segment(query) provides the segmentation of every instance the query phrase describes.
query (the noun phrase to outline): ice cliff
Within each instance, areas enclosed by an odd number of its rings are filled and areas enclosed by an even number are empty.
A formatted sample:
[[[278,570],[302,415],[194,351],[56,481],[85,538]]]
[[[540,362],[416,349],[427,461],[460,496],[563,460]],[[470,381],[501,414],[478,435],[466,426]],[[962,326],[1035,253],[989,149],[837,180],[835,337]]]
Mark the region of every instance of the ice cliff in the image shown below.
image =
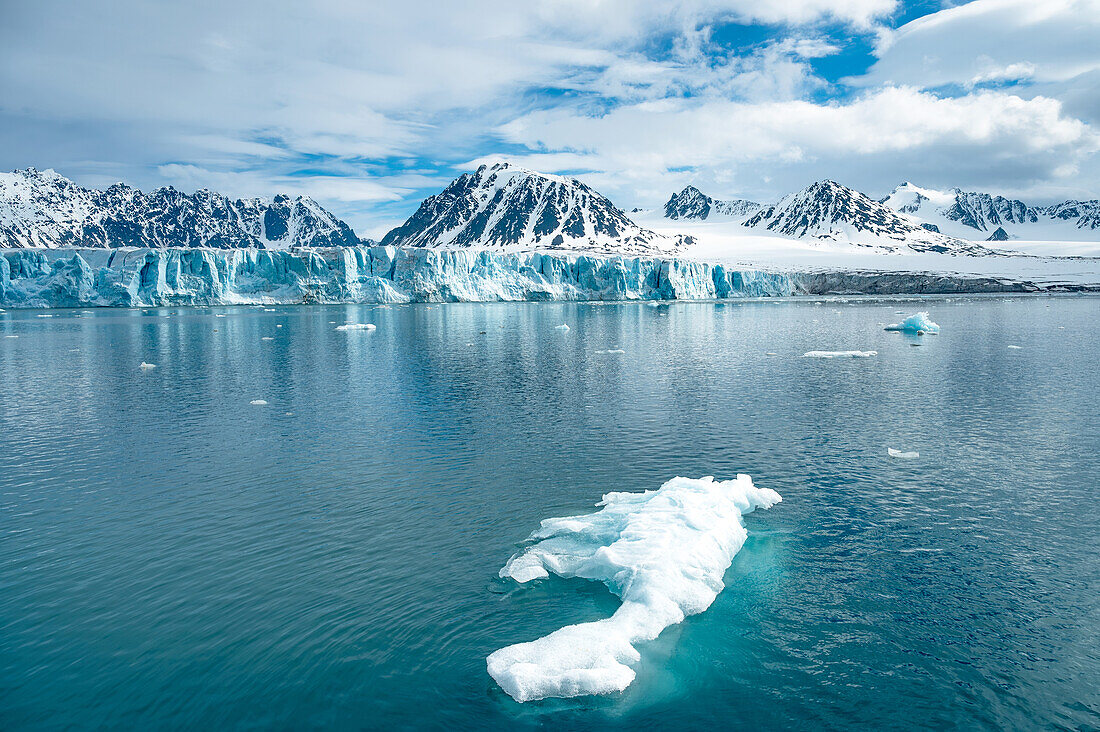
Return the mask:
[[[290,250],[174,248],[148,249],[22,249],[0,250],[0,308],[117,306],[121,307],[268,303],[407,302],[565,300],[708,299],[734,297],[784,296],[796,293],[796,281],[788,274],[730,268],[687,259],[530,253],[512,254],[473,250],[443,250],[374,246]]]

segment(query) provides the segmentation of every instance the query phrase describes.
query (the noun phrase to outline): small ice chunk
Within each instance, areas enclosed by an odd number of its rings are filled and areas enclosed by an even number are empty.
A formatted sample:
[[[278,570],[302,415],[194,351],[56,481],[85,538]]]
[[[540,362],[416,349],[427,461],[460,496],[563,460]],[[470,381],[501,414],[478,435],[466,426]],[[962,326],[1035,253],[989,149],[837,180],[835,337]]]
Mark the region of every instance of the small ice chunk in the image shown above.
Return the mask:
[[[560,330],[564,332],[570,330],[570,326],[568,326],[568,325],[564,323],[560,325],[555,327],[555,329]]]
[[[156,368],[156,365],[154,364],[142,361],[138,367],[142,370],[151,370]]]
[[[659,307],[659,303],[655,301],[650,301],[645,304],[649,307],[653,307],[654,308]]]
[[[376,325],[369,323],[349,323],[339,326],[334,330],[341,331],[368,330],[372,330],[376,329]]]
[[[254,400],[250,401],[250,405],[262,406],[268,404],[267,400],[259,399]]]
[[[892,448],[888,448],[888,454],[890,457],[902,459],[915,459],[919,457],[919,453],[915,451],[902,451]]]
[[[272,337],[261,337],[261,341],[271,341],[275,339]]]
[[[52,314],[37,314],[36,317],[43,318],[51,318],[55,316]]]
[[[224,314],[215,314],[215,317],[219,318],[223,318],[227,316]]]
[[[276,324],[275,328],[281,328],[284,326],[281,324]]]
[[[6,335],[5,338],[10,338],[12,339],[17,338],[20,336],[16,335]]]
[[[1022,349],[1022,346],[1016,345],[1008,345],[1007,348],[1017,350]]]
[[[625,350],[621,349],[608,349],[606,350],[598,350],[594,352],[597,354],[625,354]]]
[[[780,355],[776,352],[766,352],[765,356],[766,355],[771,356],[775,356]]]
[[[811,351],[803,354],[803,358],[822,358],[826,359],[841,358],[867,358],[877,356],[877,351],[863,351],[853,350],[851,351]]]
[[[596,513],[544,520],[528,540],[532,543],[509,560],[499,575],[523,583],[554,575],[600,581],[623,602],[609,618],[566,626],[536,640],[518,643],[496,651],[487,657],[487,671],[506,693],[519,702],[554,697],[572,697],[620,692],[633,682],[640,655],[635,645],[658,637],[664,629],[708,608],[724,586],[724,576],[747,537],[742,517],[758,508],[769,508],[783,500],[774,490],[756,487],[747,474],[732,480],[673,478],[655,491],[606,493]]]
[[[940,329],[939,325],[931,321],[927,312],[922,311],[909,316],[899,323],[892,324],[885,327],[886,331],[897,331],[921,334],[938,334]]]
[[[267,312],[274,312],[277,310],[274,308],[264,308],[264,311]]]

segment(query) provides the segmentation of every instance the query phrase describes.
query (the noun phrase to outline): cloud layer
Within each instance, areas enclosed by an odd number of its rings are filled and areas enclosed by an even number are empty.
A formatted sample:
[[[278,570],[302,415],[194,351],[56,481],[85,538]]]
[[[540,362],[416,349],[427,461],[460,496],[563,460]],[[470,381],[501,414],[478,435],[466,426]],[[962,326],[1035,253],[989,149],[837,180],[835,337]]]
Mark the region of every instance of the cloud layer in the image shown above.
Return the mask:
[[[121,179],[140,185],[209,186],[237,195],[306,192],[334,208],[366,232],[382,231],[470,162],[506,156],[545,170],[578,173],[626,205],[651,205],[687,181],[704,185],[716,195],[772,197],[817,178],[830,177],[875,191],[908,177],[933,185],[979,186],[1040,196],[1097,193],[1100,0],[979,0],[894,25],[916,12],[892,0],[687,0],[673,4],[612,0],[361,3],[349,1],[152,4],[130,0],[106,5],[56,0],[12,6],[0,31],[0,167],[52,166],[89,184]]]

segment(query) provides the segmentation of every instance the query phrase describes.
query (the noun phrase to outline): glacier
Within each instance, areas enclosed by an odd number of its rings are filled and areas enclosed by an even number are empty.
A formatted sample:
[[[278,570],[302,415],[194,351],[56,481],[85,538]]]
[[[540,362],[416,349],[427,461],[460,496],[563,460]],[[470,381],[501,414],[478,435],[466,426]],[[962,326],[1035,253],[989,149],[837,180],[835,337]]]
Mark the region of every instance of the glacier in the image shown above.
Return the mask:
[[[374,245],[285,249],[145,248],[92,249],[0,248],[0,308],[205,306],[212,305],[534,301],[661,301],[841,294],[943,294],[1096,288],[1045,284],[1006,278],[927,272],[869,271],[797,271],[711,262],[680,256],[644,256],[558,252],[505,252],[474,249],[436,249]]]
[[[498,649],[487,658],[487,670],[504,691],[519,702],[555,697],[570,697],[623,691],[634,679],[640,655],[634,645],[657,637],[664,629],[708,609],[724,586],[723,576],[748,536],[741,517],[757,508],[769,508],[783,500],[776,491],[755,486],[748,475],[740,474],[734,480],[716,481],[710,476],[697,479],[674,477],[655,491],[606,493],[596,513],[544,520],[530,538],[532,544],[509,560],[499,575],[523,583],[553,575],[601,581],[624,602],[613,615],[602,620],[565,626],[544,637]]]
[[[478,250],[441,250],[386,246],[362,246],[288,250],[177,248],[139,249],[0,249],[0,308],[115,306],[128,307],[294,303],[365,303],[710,299],[734,297],[788,296],[797,290],[789,274],[726,267],[687,259],[530,252],[513,254]]]

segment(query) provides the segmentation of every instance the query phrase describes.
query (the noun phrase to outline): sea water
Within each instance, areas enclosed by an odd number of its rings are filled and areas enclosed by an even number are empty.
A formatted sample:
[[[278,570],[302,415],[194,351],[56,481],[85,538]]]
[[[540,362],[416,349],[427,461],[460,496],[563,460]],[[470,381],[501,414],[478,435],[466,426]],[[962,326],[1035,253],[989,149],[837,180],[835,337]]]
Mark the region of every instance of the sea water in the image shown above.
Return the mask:
[[[281,728],[792,728],[1097,728],[1100,724],[1100,344],[1096,336],[1100,299],[1085,297],[958,297],[912,301],[845,299],[669,304],[478,304],[121,310],[0,312],[0,346],[0,725],[3,729],[276,727]],[[748,534],[711,606],[639,644],[634,681],[620,694],[516,703],[485,669],[489,654],[569,625],[611,618],[622,601],[600,582],[553,577],[520,584],[498,574],[542,520],[595,512],[604,493],[655,490],[675,476],[730,480],[743,473],[784,501],[743,518]],[[942,332],[920,337],[883,328],[925,310]],[[802,358],[811,351],[875,351],[871,358]],[[919,453],[913,460],[892,459],[887,450]]]

